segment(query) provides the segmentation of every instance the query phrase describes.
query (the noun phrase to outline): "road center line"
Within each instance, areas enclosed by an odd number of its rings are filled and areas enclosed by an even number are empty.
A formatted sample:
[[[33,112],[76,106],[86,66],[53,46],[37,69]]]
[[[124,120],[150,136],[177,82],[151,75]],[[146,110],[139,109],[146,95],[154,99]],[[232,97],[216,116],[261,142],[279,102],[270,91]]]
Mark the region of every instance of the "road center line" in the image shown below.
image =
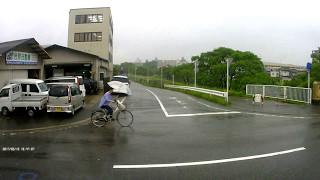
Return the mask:
[[[173,167],[192,166],[202,165],[217,164],[231,162],[241,161],[248,160],[257,159],[275,156],[292,153],[300,151],[306,150],[306,148],[302,147],[298,148],[289,150],[271,153],[258,155],[250,156],[235,158],[226,159],[207,161],[192,162],[182,163],[162,164],[157,164],[137,165],[114,165],[113,168],[116,169],[132,169],[151,168],[160,168]]]

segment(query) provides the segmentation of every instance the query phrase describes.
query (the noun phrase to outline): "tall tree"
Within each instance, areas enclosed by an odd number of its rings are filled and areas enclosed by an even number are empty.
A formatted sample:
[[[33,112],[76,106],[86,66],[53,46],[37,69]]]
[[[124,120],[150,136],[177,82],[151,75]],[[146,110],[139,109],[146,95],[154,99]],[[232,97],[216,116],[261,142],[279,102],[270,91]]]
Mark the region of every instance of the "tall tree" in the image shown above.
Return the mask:
[[[188,84],[192,83],[192,80],[194,80],[194,65],[190,63],[189,64],[185,64],[178,66],[174,67],[172,71],[172,74],[174,74],[176,82],[177,81],[178,81],[182,82],[186,84]]]
[[[126,62],[122,63],[121,63],[120,67],[123,67],[124,71],[124,73],[127,75],[136,73],[135,72],[135,67],[136,67],[134,63]]]
[[[227,67],[225,58],[233,58],[233,62],[230,66],[229,72],[230,82],[230,89],[240,89],[244,91],[246,84],[250,83],[261,84],[266,84],[273,83],[272,78],[264,71],[264,67],[262,62],[257,56],[250,52],[235,51],[229,48],[220,47],[212,51],[204,53],[201,53],[201,55],[192,57],[192,61],[199,61],[199,72],[197,77],[199,84],[207,86],[222,88],[226,88],[226,76]]]
[[[120,75],[120,65],[114,64],[113,65],[113,76]]]

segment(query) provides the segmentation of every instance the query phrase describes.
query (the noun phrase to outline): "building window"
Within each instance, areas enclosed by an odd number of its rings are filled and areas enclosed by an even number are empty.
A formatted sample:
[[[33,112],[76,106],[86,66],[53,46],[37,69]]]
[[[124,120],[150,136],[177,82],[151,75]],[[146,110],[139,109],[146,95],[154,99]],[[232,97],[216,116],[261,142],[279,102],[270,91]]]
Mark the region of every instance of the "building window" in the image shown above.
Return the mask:
[[[100,78],[99,76],[100,81],[103,81],[104,77],[104,73],[100,72]]]
[[[82,42],[86,41],[85,40],[84,36],[85,38],[85,33],[80,33],[80,37],[79,41]]]
[[[75,22],[75,24],[79,24],[92,23],[99,23],[103,22],[103,15],[101,14],[91,14],[87,15],[76,15]]]
[[[102,32],[88,32],[84,33],[75,33],[74,36],[74,42],[87,42],[98,41],[102,41]]]
[[[80,33],[75,33],[74,41],[77,42],[81,41],[80,40]]]

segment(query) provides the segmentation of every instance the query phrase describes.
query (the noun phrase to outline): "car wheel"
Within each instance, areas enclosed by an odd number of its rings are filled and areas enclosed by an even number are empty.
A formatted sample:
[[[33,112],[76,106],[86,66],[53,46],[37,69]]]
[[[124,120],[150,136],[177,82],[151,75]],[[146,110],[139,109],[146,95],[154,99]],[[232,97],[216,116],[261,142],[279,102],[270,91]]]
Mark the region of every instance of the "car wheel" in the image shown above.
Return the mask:
[[[35,113],[35,110],[32,108],[28,108],[27,112],[30,117],[33,117]]]
[[[9,113],[9,111],[7,107],[3,107],[2,110],[2,114],[3,116],[7,116]]]

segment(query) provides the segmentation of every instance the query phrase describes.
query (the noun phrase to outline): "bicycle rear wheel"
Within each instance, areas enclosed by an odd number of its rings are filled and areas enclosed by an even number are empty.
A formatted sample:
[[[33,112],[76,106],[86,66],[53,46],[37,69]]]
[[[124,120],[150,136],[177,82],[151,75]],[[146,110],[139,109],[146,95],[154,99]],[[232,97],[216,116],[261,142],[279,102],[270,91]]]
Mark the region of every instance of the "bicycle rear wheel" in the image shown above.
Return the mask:
[[[126,110],[122,110],[117,116],[117,120],[120,125],[124,127],[130,126],[133,122],[133,116],[131,112]]]
[[[91,116],[91,120],[92,124],[96,126],[97,127],[101,127],[105,125],[106,124],[106,120],[104,118],[104,112],[100,111],[97,111],[93,112]]]

